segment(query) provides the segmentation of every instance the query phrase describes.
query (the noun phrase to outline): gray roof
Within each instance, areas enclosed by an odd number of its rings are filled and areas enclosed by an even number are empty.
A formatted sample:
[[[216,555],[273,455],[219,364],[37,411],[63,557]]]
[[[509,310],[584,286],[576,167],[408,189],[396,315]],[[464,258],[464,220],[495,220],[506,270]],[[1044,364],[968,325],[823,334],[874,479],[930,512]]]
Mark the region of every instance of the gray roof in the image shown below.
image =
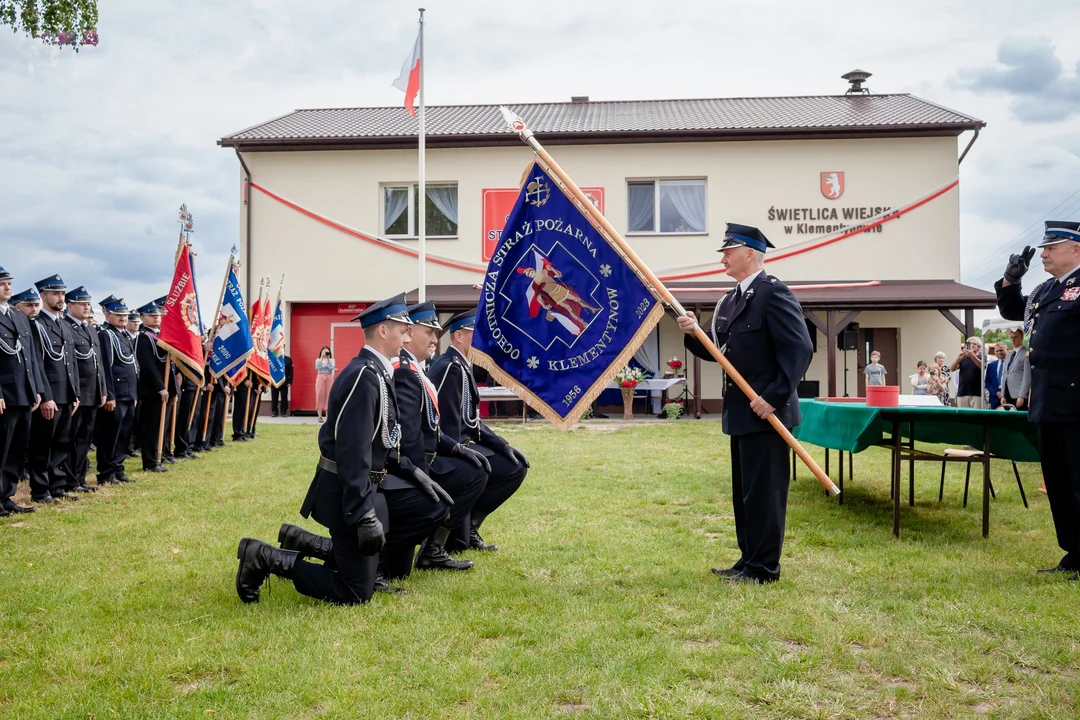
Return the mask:
[[[569,142],[632,142],[774,138],[783,136],[812,137],[953,134],[985,126],[984,122],[908,94],[786,97],[544,103],[509,105],[541,139]],[[415,147],[419,123],[400,106],[390,107],[299,110],[221,138],[219,145],[242,148],[359,147]],[[458,105],[426,107],[426,136],[430,146],[467,146],[516,144],[518,140],[504,123],[498,105]]]

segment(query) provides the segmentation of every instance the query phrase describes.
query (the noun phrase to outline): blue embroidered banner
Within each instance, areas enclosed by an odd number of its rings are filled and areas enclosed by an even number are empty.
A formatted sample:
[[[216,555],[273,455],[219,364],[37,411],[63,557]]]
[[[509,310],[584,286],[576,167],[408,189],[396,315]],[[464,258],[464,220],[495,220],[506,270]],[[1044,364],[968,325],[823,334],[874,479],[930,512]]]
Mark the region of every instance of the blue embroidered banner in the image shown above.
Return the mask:
[[[557,182],[537,163],[530,168],[488,267],[482,289],[469,358],[492,373],[499,383],[518,392],[532,407],[563,429],[571,427],[630,359],[665,312],[652,291]]]
[[[218,310],[217,325],[210,361],[210,369],[215,378],[227,373],[231,379],[244,368],[247,359],[254,349],[246,308],[236,274],[236,265],[230,268],[221,306]]]
[[[273,317],[268,348],[268,363],[273,387],[280,387],[286,380],[285,354],[285,340],[283,320],[283,309],[282,302],[279,296],[277,301]]]

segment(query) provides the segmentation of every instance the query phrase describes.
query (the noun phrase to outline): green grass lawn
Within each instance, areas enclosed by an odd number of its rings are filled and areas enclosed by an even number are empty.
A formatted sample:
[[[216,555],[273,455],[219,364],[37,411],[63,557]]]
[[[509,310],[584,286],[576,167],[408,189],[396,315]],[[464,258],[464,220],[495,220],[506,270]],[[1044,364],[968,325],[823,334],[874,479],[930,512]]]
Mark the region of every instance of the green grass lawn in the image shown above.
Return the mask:
[[[804,468],[791,490],[782,580],[770,586],[724,586],[708,570],[737,559],[731,512],[727,441],[717,422],[684,422],[586,426],[564,434],[542,425],[504,428],[506,435],[529,455],[533,467],[523,489],[484,526],[485,539],[502,547],[495,555],[471,553],[477,568],[465,574],[413,573],[405,597],[378,596],[366,607],[331,607],[298,595],[287,580],[270,579],[259,605],[242,606],[234,591],[237,541],[245,535],[272,541],[284,520],[319,529],[297,515],[316,461],[315,426],[264,425],[256,442],[229,446],[160,475],[137,474],[138,484],[105,489],[82,501],[0,521],[0,718],[953,718],[1077,718],[1080,712],[1080,584],[1034,575],[1060,558],[1036,467],[1022,468],[1032,509],[1024,509],[1007,463],[995,464],[990,539],[980,537],[980,489],[962,509],[963,465],[950,465],[944,503],[937,503],[938,465],[919,466],[916,508],[903,506],[901,541],[892,538],[886,451],[858,454],[844,507],[827,497]]]

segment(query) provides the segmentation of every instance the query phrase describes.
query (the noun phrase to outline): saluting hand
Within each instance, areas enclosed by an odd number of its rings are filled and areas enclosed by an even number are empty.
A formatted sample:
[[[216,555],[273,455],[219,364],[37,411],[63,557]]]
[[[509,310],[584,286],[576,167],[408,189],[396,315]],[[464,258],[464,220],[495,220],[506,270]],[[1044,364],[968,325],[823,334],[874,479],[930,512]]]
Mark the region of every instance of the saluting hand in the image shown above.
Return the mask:
[[[757,396],[750,404],[751,410],[761,418],[764,419],[775,412],[775,408],[766,401],[761,396]]]
[[[677,322],[681,330],[685,333],[692,334],[697,324],[696,315],[692,312],[687,312],[686,314],[677,318]]]
[[[1035,249],[1026,245],[1022,253],[1010,255],[1009,262],[1003,276],[1004,278],[1003,286],[1014,284],[1020,284],[1022,278],[1029,268],[1030,263],[1035,254]]]

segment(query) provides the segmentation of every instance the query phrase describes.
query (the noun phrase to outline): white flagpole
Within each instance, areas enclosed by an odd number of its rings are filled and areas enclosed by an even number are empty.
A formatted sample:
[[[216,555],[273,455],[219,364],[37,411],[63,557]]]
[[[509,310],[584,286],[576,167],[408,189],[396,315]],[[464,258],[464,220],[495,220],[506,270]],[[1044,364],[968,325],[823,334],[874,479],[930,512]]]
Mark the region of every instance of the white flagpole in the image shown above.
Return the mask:
[[[419,159],[418,184],[418,260],[419,264],[418,277],[418,302],[424,302],[426,298],[426,182],[425,159],[425,102],[424,98],[425,88],[424,74],[425,70],[424,51],[424,8],[419,8],[419,48],[420,66],[419,73],[420,77],[419,88],[419,130],[418,137]]]

